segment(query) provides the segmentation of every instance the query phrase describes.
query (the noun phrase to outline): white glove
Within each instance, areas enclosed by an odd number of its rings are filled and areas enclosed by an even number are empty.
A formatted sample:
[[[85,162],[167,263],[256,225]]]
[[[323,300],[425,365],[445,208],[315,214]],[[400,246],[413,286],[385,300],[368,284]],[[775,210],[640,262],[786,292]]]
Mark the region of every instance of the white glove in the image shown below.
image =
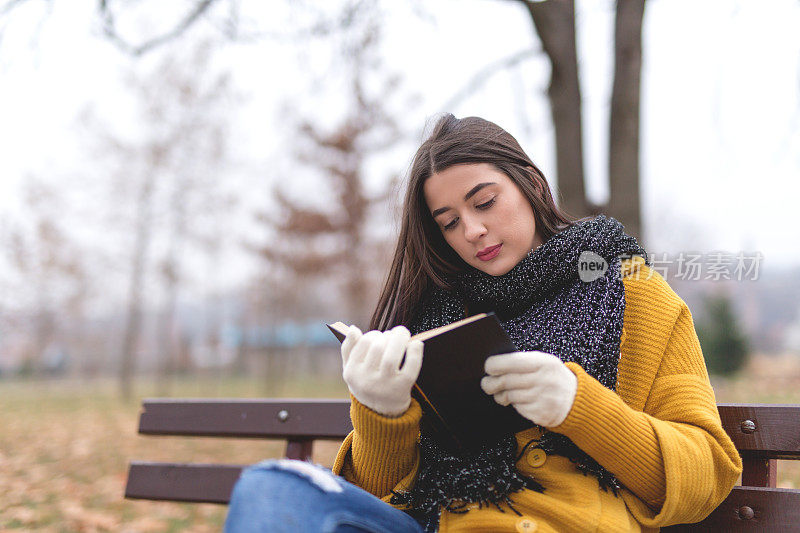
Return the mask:
[[[411,389],[417,378],[422,364],[423,342],[416,340],[410,342],[410,332],[404,326],[398,326],[389,331],[383,332],[375,330],[363,334],[357,327],[351,325],[341,347],[343,370],[343,377],[350,391],[359,402],[376,412],[388,417],[396,417],[401,415],[410,407]],[[404,353],[406,362],[400,368]]]
[[[494,396],[495,401],[502,405],[511,405],[523,416],[540,426],[553,427],[560,425],[570,412],[577,392],[577,379],[574,373],[556,356],[543,352],[531,351],[490,356],[485,363],[485,370],[488,375],[481,380],[481,387],[486,393]]]

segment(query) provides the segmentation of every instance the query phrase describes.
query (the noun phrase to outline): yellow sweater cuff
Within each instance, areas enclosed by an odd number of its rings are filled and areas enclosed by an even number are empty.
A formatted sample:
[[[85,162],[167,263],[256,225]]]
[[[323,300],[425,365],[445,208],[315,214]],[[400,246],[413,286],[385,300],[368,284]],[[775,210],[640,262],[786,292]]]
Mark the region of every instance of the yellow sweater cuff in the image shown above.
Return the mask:
[[[391,418],[382,415],[366,407],[351,395],[351,414],[354,430],[345,442],[337,458],[337,462],[347,473],[346,478],[379,498],[384,498],[402,482],[408,483],[415,474],[418,457],[417,444],[422,411],[418,403],[413,399],[408,410],[399,417]],[[345,464],[349,456],[349,467]]]
[[[412,398],[409,408],[399,417],[387,417],[372,410],[359,402],[352,394],[350,411],[352,423],[360,445],[370,449],[374,454],[387,455],[412,448],[416,445],[422,412],[418,402]]]

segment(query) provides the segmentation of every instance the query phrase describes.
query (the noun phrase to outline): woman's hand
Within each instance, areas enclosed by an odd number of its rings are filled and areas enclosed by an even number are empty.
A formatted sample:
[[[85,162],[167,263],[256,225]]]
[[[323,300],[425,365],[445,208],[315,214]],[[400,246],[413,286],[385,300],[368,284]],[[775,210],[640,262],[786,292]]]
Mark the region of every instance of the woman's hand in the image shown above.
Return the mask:
[[[422,363],[423,345],[421,341],[410,341],[410,332],[402,325],[385,332],[374,330],[363,334],[357,327],[351,325],[341,347],[343,370],[343,377],[350,391],[359,402],[378,413],[390,417],[397,417],[404,413],[410,405],[410,391],[418,376]],[[401,366],[405,354],[405,361]]]
[[[523,416],[537,424],[546,427],[554,427],[560,425],[566,418],[572,407],[577,390],[577,377],[555,356],[544,352],[530,351],[490,356],[485,363],[485,370],[488,375],[481,380],[481,387],[486,393],[494,396],[495,401],[502,405],[511,405]]]

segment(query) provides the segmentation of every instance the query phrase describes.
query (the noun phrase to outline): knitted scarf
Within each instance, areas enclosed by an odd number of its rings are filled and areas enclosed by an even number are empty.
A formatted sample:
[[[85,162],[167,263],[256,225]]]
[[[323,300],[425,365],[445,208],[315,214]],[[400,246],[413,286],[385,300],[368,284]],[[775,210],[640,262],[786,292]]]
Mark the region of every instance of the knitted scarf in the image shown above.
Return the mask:
[[[465,307],[471,313],[494,311],[519,351],[542,351],[555,355],[565,362],[575,362],[607,388],[615,390],[625,298],[620,272],[621,258],[640,255],[648,262],[646,253],[615,219],[601,216],[569,226],[532,251],[507,273],[494,277],[471,267],[451,280],[452,291],[435,288],[426,296],[409,328],[414,333],[449,324],[464,317]],[[617,493],[619,485],[615,477],[563,435],[546,431],[538,442],[530,441],[519,454],[514,434],[476,450],[454,451],[430,429],[430,421],[423,415],[420,442],[420,466],[415,484],[409,491],[393,493],[392,503],[401,505],[429,531],[437,531],[441,509],[459,513],[467,512],[470,503],[495,506],[502,511],[503,503],[516,513],[510,494],[526,488],[541,492],[545,487],[516,470],[516,463],[533,442],[547,453],[568,457],[580,472],[597,476],[601,488]],[[592,281],[582,281],[578,265],[582,252],[594,252],[606,261],[608,270]]]

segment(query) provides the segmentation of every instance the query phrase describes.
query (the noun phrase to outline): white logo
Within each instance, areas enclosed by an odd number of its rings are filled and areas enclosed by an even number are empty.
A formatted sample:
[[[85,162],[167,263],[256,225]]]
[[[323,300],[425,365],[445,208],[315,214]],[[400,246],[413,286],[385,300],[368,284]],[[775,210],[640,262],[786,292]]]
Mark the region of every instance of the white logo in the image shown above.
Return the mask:
[[[580,279],[584,282],[591,282],[604,276],[608,269],[608,264],[603,257],[591,251],[583,251],[579,257],[578,262],[578,271]]]

